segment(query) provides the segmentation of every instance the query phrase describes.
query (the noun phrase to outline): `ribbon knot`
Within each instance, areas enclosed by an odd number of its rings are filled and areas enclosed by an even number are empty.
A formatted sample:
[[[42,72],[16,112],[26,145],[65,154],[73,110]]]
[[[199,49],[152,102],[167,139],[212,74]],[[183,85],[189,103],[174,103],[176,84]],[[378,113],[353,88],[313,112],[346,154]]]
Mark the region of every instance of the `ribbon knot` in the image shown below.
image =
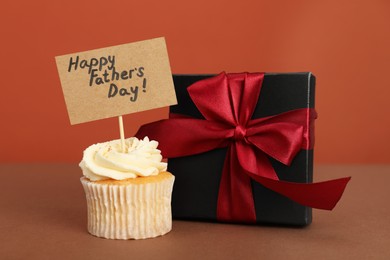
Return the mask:
[[[236,141],[244,141],[246,136],[246,128],[242,127],[244,126],[239,125],[238,124],[234,130],[234,134],[233,139]]]
[[[251,119],[259,98],[264,77],[264,73],[246,73],[228,74],[222,73],[217,76],[196,82],[187,89],[192,100],[206,120],[187,117],[179,117],[171,115],[171,119],[159,121],[142,126],[136,134],[138,138],[148,136],[157,141],[164,157],[171,158],[197,154],[224,147],[228,148],[222,173],[218,195],[217,218],[223,221],[252,223],[256,221],[255,209],[252,192],[251,179],[259,183],[265,187],[305,206],[329,210],[334,208],[341,196],[350,177],[318,183],[293,183],[279,180],[277,175],[268,158],[270,156],[288,166],[300,149],[312,149],[312,130],[316,116],[315,109],[302,108],[263,118]],[[233,138],[236,142],[227,142]],[[236,126],[233,131],[232,136],[232,126]]]

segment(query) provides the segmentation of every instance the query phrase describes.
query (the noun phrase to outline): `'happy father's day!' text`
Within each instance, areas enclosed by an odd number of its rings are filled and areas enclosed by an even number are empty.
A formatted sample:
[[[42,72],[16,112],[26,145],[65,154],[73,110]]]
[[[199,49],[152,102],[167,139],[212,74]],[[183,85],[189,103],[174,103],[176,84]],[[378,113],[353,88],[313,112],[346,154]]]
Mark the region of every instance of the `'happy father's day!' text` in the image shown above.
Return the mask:
[[[71,57],[69,61],[68,72],[77,71],[75,70],[81,69],[86,70],[89,75],[89,86],[107,84],[105,83],[110,83],[107,97],[110,98],[117,96],[130,96],[130,101],[134,102],[138,99],[139,86],[130,86],[126,88],[119,88],[114,82],[120,80],[129,80],[137,78],[142,78],[142,91],[146,93],[146,80],[144,71],[144,67],[135,67],[127,70],[117,71],[115,67],[115,55],[109,56],[97,58],[92,58],[88,60],[82,59],[78,56],[74,57]]]

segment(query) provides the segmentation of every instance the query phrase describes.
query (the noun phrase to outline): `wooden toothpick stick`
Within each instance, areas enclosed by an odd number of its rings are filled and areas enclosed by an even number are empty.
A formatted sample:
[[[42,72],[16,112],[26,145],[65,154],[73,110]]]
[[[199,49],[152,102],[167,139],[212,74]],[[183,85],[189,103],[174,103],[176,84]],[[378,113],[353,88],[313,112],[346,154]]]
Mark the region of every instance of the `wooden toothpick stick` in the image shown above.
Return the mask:
[[[122,116],[120,116],[118,117],[119,121],[119,125],[120,135],[121,143],[121,147],[123,154],[125,151],[125,142],[124,131],[123,120]]]

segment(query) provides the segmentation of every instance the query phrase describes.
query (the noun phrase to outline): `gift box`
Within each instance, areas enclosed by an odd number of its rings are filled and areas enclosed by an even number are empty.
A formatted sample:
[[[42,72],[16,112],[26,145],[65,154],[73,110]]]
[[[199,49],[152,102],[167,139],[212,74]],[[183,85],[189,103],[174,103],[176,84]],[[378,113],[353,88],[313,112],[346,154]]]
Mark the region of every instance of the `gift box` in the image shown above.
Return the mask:
[[[310,224],[312,220],[312,208],[332,209],[340,198],[349,179],[345,178],[321,183],[312,183],[313,167],[314,124],[316,116],[314,108],[315,78],[311,73],[244,73],[228,74],[222,73],[218,75],[173,75],[178,104],[170,108],[170,119],[156,122],[141,127],[136,136],[141,137],[146,135],[160,142],[160,148],[164,157],[168,157],[168,170],[175,175],[175,183],[172,196],[172,213],[174,218],[179,219],[209,221],[219,221],[233,223],[290,225],[302,226]]]
[[[215,150],[196,155],[169,159],[168,163],[169,171],[175,174],[175,185],[172,196],[172,213],[174,218],[213,221],[217,219],[216,212],[219,186],[227,148],[221,148]],[[314,108],[315,77],[310,73],[273,74],[267,73],[264,77],[262,88],[252,118],[260,118],[278,114],[299,108]],[[309,225],[312,220],[312,209],[301,205],[277,193],[266,188],[252,180],[251,183],[256,213],[256,223],[264,223],[298,225]],[[270,157],[271,162],[280,179],[300,183],[307,183],[312,182],[313,168],[313,149],[308,150],[301,150],[296,156],[290,166],[286,166]],[[187,91],[187,87],[200,80],[210,77],[212,75],[173,75],[178,104],[170,108],[171,113],[187,115],[196,118],[205,119],[192,101]]]

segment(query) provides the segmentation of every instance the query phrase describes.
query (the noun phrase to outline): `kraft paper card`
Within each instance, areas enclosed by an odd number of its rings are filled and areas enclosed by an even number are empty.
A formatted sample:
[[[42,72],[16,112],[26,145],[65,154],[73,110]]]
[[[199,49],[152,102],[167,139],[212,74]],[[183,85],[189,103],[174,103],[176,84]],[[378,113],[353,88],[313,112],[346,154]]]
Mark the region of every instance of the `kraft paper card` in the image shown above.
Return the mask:
[[[132,113],[177,104],[168,55],[164,38],[153,39],[71,54],[55,57],[67,108],[71,124],[75,124]]]

